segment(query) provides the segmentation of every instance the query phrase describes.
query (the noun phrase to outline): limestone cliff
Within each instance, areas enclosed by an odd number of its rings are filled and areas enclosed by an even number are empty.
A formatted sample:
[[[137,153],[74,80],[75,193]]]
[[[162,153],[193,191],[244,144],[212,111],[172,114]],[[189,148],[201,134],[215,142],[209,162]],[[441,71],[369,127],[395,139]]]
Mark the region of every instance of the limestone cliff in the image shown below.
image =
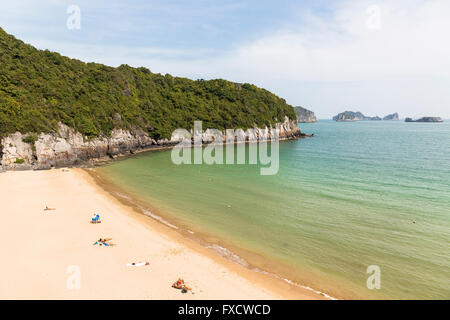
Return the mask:
[[[383,118],[384,121],[399,121],[399,114],[397,113],[392,114],[388,115]]]
[[[171,147],[184,138],[173,134],[171,139],[154,140],[143,131],[139,129],[131,131],[119,129],[113,130],[110,137],[95,138],[90,140],[66,125],[59,123],[57,132],[49,134],[40,133],[33,139],[28,139],[32,134],[24,134],[17,132],[2,139],[0,147],[1,169],[5,170],[48,169],[55,167],[64,167],[90,165],[99,160],[106,160],[123,155],[132,154],[136,152],[150,150],[154,148]],[[300,138],[302,134],[295,121],[285,117],[285,121],[277,124],[271,128],[254,128],[254,130],[241,131],[237,133],[244,136],[246,140],[270,140],[274,137],[275,129],[279,134],[280,140]],[[202,135],[202,142],[208,143],[207,137],[208,129]]]
[[[297,117],[297,121],[300,123],[313,123],[317,122],[317,119],[314,113],[314,112],[311,111],[304,108],[300,106],[294,107],[294,109],[296,111]]]

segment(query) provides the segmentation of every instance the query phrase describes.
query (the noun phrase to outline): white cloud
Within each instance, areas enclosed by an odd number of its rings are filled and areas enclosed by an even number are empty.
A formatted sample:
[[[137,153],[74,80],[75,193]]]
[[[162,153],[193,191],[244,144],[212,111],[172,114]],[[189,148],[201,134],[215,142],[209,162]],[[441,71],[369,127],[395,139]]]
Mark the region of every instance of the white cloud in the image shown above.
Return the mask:
[[[307,14],[302,20],[298,30],[292,29],[281,30],[248,44],[241,45],[220,58],[218,63],[221,73],[233,79],[253,81],[285,97],[291,104],[303,104],[316,110],[321,117],[328,117],[345,108],[354,108],[373,115],[380,115],[398,111],[404,116],[440,115],[450,119],[450,43],[447,39],[450,28],[450,0],[402,0],[398,1],[346,1],[337,6],[330,19]],[[370,15],[366,9],[375,4],[380,10],[380,28],[370,28]]]
[[[450,76],[450,43],[447,39],[450,28],[450,0],[409,1],[383,1],[375,2],[380,9],[381,29],[377,30],[370,29],[367,24],[369,17],[367,9],[374,1],[349,1],[341,4],[335,12],[333,19],[328,20],[308,18],[308,28],[301,31],[289,30],[282,30],[251,43],[240,46],[223,59],[229,67],[263,76],[267,75],[284,79],[303,80],[347,81],[370,77],[391,76]]]
[[[118,62],[141,65],[172,65],[177,67],[178,73],[203,74],[214,76],[240,74],[284,79],[316,81],[347,81],[370,77],[399,76],[450,76],[450,43],[447,39],[450,28],[450,0],[427,0],[365,1],[343,1],[336,7],[331,18],[315,16],[309,12],[301,13],[298,26],[283,30],[278,30],[264,37],[248,43],[239,44],[219,54],[215,51],[202,48],[185,50],[160,48],[126,48],[119,46],[109,47],[63,42],[58,43],[34,39],[25,39],[40,47],[49,47],[75,57],[91,61],[105,59],[104,63],[121,64]],[[371,6],[380,7],[381,29],[375,31],[367,26],[371,15],[366,10]],[[197,53],[200,59],[192,61]],[[178,55],[181,59],[173,61]]]
[[[94,61],[116,66],[125,63],[135,66],[147,66],[151,71],[205,79],[218,77],[241,82],[251,82],[271,90],[287,99],[289,103],[310,106],[322,117],[327,117],[344,108],[355,108],[372,115],[398,111],[405,116],[419,116],[430,112],[450,118],[450,93],[446,88],[450,87],[450,44],[448,40],[450,0],[400,0],[394,1],[382,0],[376,1],[362,0],[358,1],[344,0],[334,5],[330,14],[324,15],[308,11],[298,11],[298,21],[290,22],[282,29],[250,42],[237,44],[221,52],[202,48],[182,50],[156,47],[148,48],[131,48],[119,45],[109,46],[63,42],[47,42],[37,39],[23,39],[42,48],[48,48],[85,61]],[[373,19],[378,7],[380,15],[379,21]]]

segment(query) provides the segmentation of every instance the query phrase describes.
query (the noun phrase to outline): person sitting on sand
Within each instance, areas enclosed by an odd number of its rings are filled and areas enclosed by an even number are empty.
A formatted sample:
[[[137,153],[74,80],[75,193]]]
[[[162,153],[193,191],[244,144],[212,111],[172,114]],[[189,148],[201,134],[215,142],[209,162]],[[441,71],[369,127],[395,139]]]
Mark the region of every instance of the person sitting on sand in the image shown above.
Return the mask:
[[[101,223],[100,219],[100,215],[96,214],[94,214],[91,219],[91,223]]]

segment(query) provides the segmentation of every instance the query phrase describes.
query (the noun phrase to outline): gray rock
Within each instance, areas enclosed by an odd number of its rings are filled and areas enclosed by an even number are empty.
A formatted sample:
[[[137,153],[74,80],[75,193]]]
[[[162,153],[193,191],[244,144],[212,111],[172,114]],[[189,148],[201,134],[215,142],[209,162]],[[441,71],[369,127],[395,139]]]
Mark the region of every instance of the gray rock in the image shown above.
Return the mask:
[[[392,114],[388,115],[383,118],[384,121],[399,121],[399,114],[397,113]]]
[[[179,135],[175,135],[170,139],[160,139],[156,141],[140,129],[132,130],[114,129],[109,137],[105,136],[93,139],[88,139],[66,125],[59,123],[57,133],[41,133],[33,145],[22,140],[28,135],[18,132],[9,135],[1,140],[0,151],[1,163],[0,170],[11,170],[48,169],[54,167],[66,167],[92,164],[96,160],[103,160],[107,158],[113,158],[123,155],[132,154],[138,151],[150,149],[159,146],[172,146],[180,142],[184,138]],[[250,131],[236,130],[238,136],[246,141],[250,138],[256,140],[271,140],[277,131],[281,140],[297,138],[303,136],[296,122],[285,117],[284,122],[278,123],[272,128],[255,128]],[[217,135],[214,130],[209,129],[201,134],[203,143],[211,142],[210,136],[220,137],[226,142],[225,132]]]
[[[314,113],[314,112],[311,111],[304,108],[300,106],[294,107],[294,109],[296,111],[297,117],[297,121],[300,123],[313,123],[317,122],[317,119]]]

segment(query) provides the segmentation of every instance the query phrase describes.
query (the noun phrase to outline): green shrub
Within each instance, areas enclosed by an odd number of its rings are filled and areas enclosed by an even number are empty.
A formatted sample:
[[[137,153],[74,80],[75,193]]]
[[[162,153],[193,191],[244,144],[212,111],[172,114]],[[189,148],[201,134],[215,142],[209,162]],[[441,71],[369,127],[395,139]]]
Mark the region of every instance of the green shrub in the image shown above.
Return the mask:
[[[34,145],[34,144],[38,139],[37,135],[33,134],[30,134],[21,140],[25,143],[26,143]]]
[[[14,163],[18,164],[22,164],[26,161],[24,159],[18,158],[17,158]]]

